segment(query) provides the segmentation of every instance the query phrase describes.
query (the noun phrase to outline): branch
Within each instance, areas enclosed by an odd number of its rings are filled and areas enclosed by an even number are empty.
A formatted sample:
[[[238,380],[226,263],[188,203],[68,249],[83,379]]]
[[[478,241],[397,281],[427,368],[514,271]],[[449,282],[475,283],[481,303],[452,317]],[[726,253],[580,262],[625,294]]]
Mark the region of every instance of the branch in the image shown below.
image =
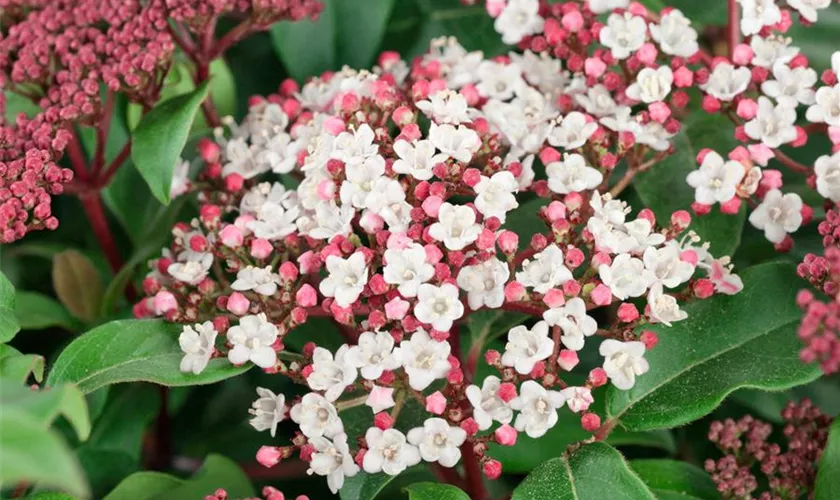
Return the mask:
[[[728,24],[727,28],[728,44],[728,52],[730,60],[734,58],[734,54],[735,48],[740,41],[739,14],[739,8],[738,10],[737,0],[728,0]]]

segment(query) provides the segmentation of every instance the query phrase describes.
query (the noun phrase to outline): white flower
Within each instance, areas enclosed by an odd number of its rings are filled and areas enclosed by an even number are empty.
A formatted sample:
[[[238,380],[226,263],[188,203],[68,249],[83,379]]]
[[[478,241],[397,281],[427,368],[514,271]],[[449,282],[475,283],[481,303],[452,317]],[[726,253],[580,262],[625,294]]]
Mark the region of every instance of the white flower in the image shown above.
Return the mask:
[[[231,285],[232,289],[238,291],[248,291],[252,290],[261,295],[270,296],[276,293],[280,279],[279,275],[271,272],[271,265],[264,268],[259,268],[252,266],[247,266],[237,272],[237,278]]]
[[[632,15],[629,11],[622,14],[615,13],[610,15],[605,26],[600,30],[600,40],[602,44],[611,49],[611,55],[617,59],[626,59],[643,45],[646,39],[647,25],[642,17]]]
[[[490,60],[485,60],[480,65],[477,72],[479,80],[476,85],[476,89],[482,96],[494,99],[505,100],[511,99],[517,90],[525,86],[525,83],[522,77],[522,69],[516,64],[505,64]]]
[[[558,422],[557,410],[562,407],[565,402],[565,398],[561,392],[547,390],[537,382],[530,379],[522,383],[518,396],[511,401],[512,408],[520,411],[515,422],[515,428],[520,431],[525,431],[530,438],[538,438],[542,436]]]
[[[600,278],[605,285],[609,287],[613,295],[620,300],[624,300],[629,297],[638,297],[644,294],[651,280],[650,271],[646,271],[642,260],[635,258],[628,254],[624,253],[617,255],[610,265],[602,264],[598,268]]]
[[[585,93],[574,95],[576,102],[582,106],[586,112],[592,115],[600,117],[616,115],[617,109],[617,105],[610,92],[606,87],[600,84],[596,85],[587,89]],[[631,111],[627,108],[628,113]]]
[[[695,269],[694,265],[681,259],[681,251],[678,245],[671,244],[658,248],[648,247],[643,254],[643,259],[646,269],[652,278],[652,283],[660,283],[668,288],[674,288],[687,281],[691,278],[694,273]]]
[[[671,55],[682,57],[691,57],[697,52],[699,48],[697,40],[698,36],[697,32],[692,28],[690,20],[686,18],[682,12],[676,9],[673,9],[661,17],[658,25],[652,23],[649,27],[652,38],[659,43],[660,47],[664,53]]]
[[[538,293],[545,294],[551,289],[568,281],[573,278],[572,274],[564,264],[563,254],[559,247],[555,244],[551,244],[541,252],[534,255],[534,260],[524,260],[522,266],[522,271],[516,273],[516,279],[522,284],[527,287],[533,287],[534,291]]]
[[[269,389],[259,387],[255,390],[260,397],[252,403],[249,413],[254,416],[249,422],[252,427],[258,431],[270,430],[270,436],[275,437],[277,426],[285,417],[285,396],[282,394],[275,394]]]
[[[345,477],[353,477],[361,470],[355,463],[347,442],[347,434],[341,433],[335,436],[332,441],[324,437],[309,438],[309,442],[314,448],[307,473],[327,476],[327,483],[330,490],[333,494],[337,494],[344,484]]]
[[[551,191],[560,194],[566,194],[594,189],[603,181],[603,176],[600,171],[587,165],[583,156],[577,153],[564,156],[562,161],[553,162],[546,164],[546,173],[548,177],[548,185]]]
[[[444,154],[447,158],[451,157],[460,162],[467,163],[471,161],[473,154],[481,147],[481,140],[475,130],[466,127],[462,125],[455,126],[448,124],[439,125],[433,122],[430,126],[429,139],[434,146]]]
[[[405,371],[409,378],[409,384],[412,389],[419,391],[426,389],[434,380],[445,378],[451,368],[448,359],[451,347],[448,342],[442,342],[432,339],[424,329],[420,328],[412,334],[410,339],[401,341],[399,349],[399,355]]]
[[[707,271],[709,279],[713,282],[716,292],[728,295],[733,295],[739,292],[743,289],[743,283],[740,277],[732,273],[732,267],[729,256],[725,256],[719,259],[715,259],[712,255],[706,252],[706,257],[697,265]]]
[[[496,173],[491,177],[481,176],[479,182],[473,187],[476,193],[475,204],[478,211],[483,214],[485,218],[493,217],[497,217],[500,222],[504,223],[506,219],[506,213],[518,207],[519,205],[514,194],[519,190],[518,183],[512,173],[508,171],[501,171]]]
[[[359,336],[358,345],[351,347],[346,358],[349,363],[360,370],[362,377],[368,380],[377,380],[385,370],[394,370],[400,366],[399,358],[394,353],[394,338],[387,330],[378,332],[364,332]]]
[[[596,14],[602,14],[617,8],[626,8],[629,6],[630,0],[588,0],[588,4],[591,11]]]
[[[642,252],[649,247],[662,244],[665,240],[665,236],[660,233],[653,232],[653,225],[646,219],[638,218],[623,225],[628,237],[624,242],[627,247],[627,251],[637,253]]]
[[[457,287],[449,283],[445,283],[440,286],[425,284],[419,286],[417,297],[418,301],[414,308],[414,314],[418,321],[431,325],[436,331],[448,331],[452,326],[453,322],[463,316],[464,308],[459,298],[459,291]]]
[[[467,433],[459,427],[449,425],[447,421],[441,418],[429,418],[424,423],[423,427],[417,427],[410,430],[407,435],[408,442],[418,447],[422,459],[427,462],[436,462],[445,467],[453,467],[457,464],[461,457],[459,446],[465,442]]]
[[[757,34],[764,26],[769,26],[781,22],[781,11],[774,0],[737,0],[741,7],[741,18],[740,25],[742,33],[746,36]]]
[[[365,404],[371,408],[374,414],[381,412],[392,407],[396,404],[393,398],[394,389],[389,387],[385,387],[374,385],[366,400]]]
[[[268,201],[260,206],[256,212],[256,219],[247,223],[247,228],[254,232],[256,237],[271,240],[276,240],[284,238],[297,230],[296,222],[300,214],[299,207],[293,206],[286,208],[281,204]]]
[[[572,412],[577,413],[587,410],[594,401],[589,388],[583,387],[568,387],[559,391],[564,397],[569,408]]]
[[[781,243],[787,234],[794,232],[802,225],[802,201],[799,195],[795,193],[784,194],[776,188],[768,192],[762,202],[749,216],[750,223],[755,227],[764,231],[765,237],[773,243]]]
[[[698,169],[691,172],[686,179],[687,183],[695,189],[695,202],[710,206],[716,202],[724,203],[736,196],[736,189],[743,178],[745,173],[741,163],[734,161],[725,161],[717,152],[708,152],[705,156],[702,163]]]
[[[810,68],[803,67],[791,68],[783,63],[776,63],[773,68],[773,76],[776,80],[768,80],[761,84],[761,89],[764,94],[777,100],[779,104],[795,108],[799,103],[807,105],[815,104],[815,92],[813,88],[819,78],[816,71]]]
[[[417,108],[437,123],[458,125],[458,124],[471,121],[468,115],[468,106],[465,98],[460,94],[451,90],[441,90],[429,96],[428,100],[421,100],[416,103]]]
[[[583,146],[586,142],[598,129],[598,125],[595,121],[587,122],[584,114],[576,111],[568,114],[562,120],[552,131],[548,138],[548,142],[553,146],[568,149],[575,149]]]
[[[461,250],[476,241],[481,231],[481,225],[476,223],[476,215],[472,208],[462,205],[453,205],[445,201],[440,207],[438,213],[438,221],[429,227],[429,235],[436,240],[443,242],[448,250]]]
[[[309,438],[322,437],[330,438],[344,432],[344,427],[335,407],[324,397],[316,393],[308,393],[296,404],[290,409],[290,416],[293,421],[298,424],[302,433]]]
[[[340,198],[343,204],[351,204],[357,208],[368,208],[367,204],[368,198],[371,194],[375,195],[373,188],[376,183],[385,173],[385,161],[383,157],[377,154],[346,166],[345,170],[346,176],[346,180],[341,184],[340,193]]]
[[[561,337],[561,341],[566,348],[577,351],[583,348],[585,337],[589,337],[596,333],[597,329],[597,323],[595,319],[587,315],[585,302],[580,297],[575,297],[567,301],[564,306],[558,308],[554,308],[544,312],[543,317],[549,326],[559,326],[563,333]]]
[[[626,89],[626,94],[629,98],[646,103],[652,103],[664,100],[670,92],[673,81],[673,73],[670,67],[663,65],[656,69],[650,68],[643,68],[638,74],[635,82]]]
[[[707,82],[699,85],[699,87],[713,97],[722,101],[731,101],[738,95],[744,92],[750,84],[751,78],[751,71],[745,67],[736,68],[731,64],[727,62],[721,62],[716,65],[710,74]]]
[[[228,141],[225,147],[225,157],[228,162],[223,165],[222,172],[222,176],[226,177],[232,174],[239,174],[246,180],[257,176],[269,170],[270,166],[264,163],[254,161],[252,152],[244,138],[238,137]]]
[[[179,337],[179,345],[181,349],[185,354],[180,363],[180,370],[183,372],[191,372],[197,375],[205,369],[215,349],[215,341],[218,333],[215,328],[212,322],[206,321],[205,323],[184,326],[182,332]]]
[[[796,110],[792,107],[787,106],[780,103],[774,106],[771,100],[761,95],[758,100],[758,111],[756,117],[745,124],[744,130],[749,137],[755,140],[760,141],[769,148],[776,148],[786,143],[794,141],[797,136],[795,125],[796,117]]]
[[[332,158],[338,159],[349,165],[363,162],[365,160],[378,154],[378,145],[374,142],[375,138],[375,134],[371,127],[366,123],[354,130],[342,132],[335,139],[333,143],[333,150],[331,154]]]
[[[419,180],[429,180],[433,175],[433,169],[436,164],[444,162],[449,158],[444,154],[435,154],[435,148],[429,140],[420,140],[413,143],[400,139],[395,142],[393,147],[395,152],[399,159],[394,162],[392,167],[395,172],[402,174],[409,174]]]
[[[685,311],[681,310],[676,298],[670,295],[665,294],[663,290],[662,283],[656,283],[650,290],[647,298],[650,311],[649,315],[652,321],[658,322],[670,327],[672,322],[680,321],[686,319],[688,315]]]
[[[167,273],[176,280],[192,285],[196,285],[207,277],[209,270],[213,263],[213,254],[209,253],[198,254],[193,258],[183,261],[175,262],[169,265],[167,269]]]
[[[316,347],[313,353],[312,371],[307,378],[307,383],[310,388],[317,391],[325,391],[324,397],[331,403],[340,397],[344,390],[356,380],[357,374],[356,367],[348,355],[349,346],[344,344],[336,351],[335,356],[327,349],[320,347]]]
[[[363,290],[368,278],[368,271],[363,253],[357,252],[346,259],[333,255],[327,256],[326,263],[328,275],[319,285],[320,292],[327,297],[334,297],[337,304],[341,307],[348,307],[356,301]]]
[[[833,70],[836,75],[840,74],[840,51],[837,51],[832,54],[830,61],[831,59],[831,69]]]
[[[355,209],[351,205],[346,204],[339,207],[333,200],[327,203],[319,203],[315,208],[314,218],[307,220],[303,217],[298,219],[298,227],[301,232],[312,238],[324,240],[329,240],[338,235],[348,235],[351,231],[351,222],[356,213]]]
[[[522,53],[514,52],[510,52],[509,56],[513,64],[518,66],[521,70],[523,76],[530,84],[537,87],[540,91],[548,93],[557,92],[567,86],[567,76],[562,70],[561,63],[559,59],[552,57],[546,52],[536,54],[530,50],[526,50]]]
[[[504,301],[504,288],[510,276],[509,266],[494,257],[474,265],[462,267],[457,278],[458,286],[467,292],[468,304],[473,311],[485,306],[489,308],[500,308]]]
[[[376,427],[372,427],[367,430],[365,437],[368,447],[363,459],[363,467],[365,471],[372,474],[379,472],[394,476],[399,474],[409,467],[418,464],[422,458],[418,448],[408,443],[404,434],[397,430],[392,428],[384,431]]]
[[[815,100],[817,102],[808,108],[806,114],[806,119],[811,122],[818,123],[825,123],[833,127],[840,127],[840,83],[832,87],[821,87],[816,91]]]
[[[789,63],[799,52],[799,48],[790,45],[791,39],[782,37],[778,35],[772,35],[765,38],[758,36],[752,36],[749,46],[753,49],[754,55],[751,64],[769,69],[778,63]]]
[[[820,195],[835,202],[840,201],[840,151],[831,156],[824,155],[817,159],[814,166],[814,171],[816,175],[816,187]]]
[[[514,367],[517,372],[524,375],[529,374],[537,363],[548,358],[553,353],[553,342],[549,336],[549,325],[544,321],[539,321],[530,329],[523,325],[516,326],[509,331],[508,339],[501,361],[504,366]]]
[[[386,283],[397,285],[399,293],[405,297],[415,297],[420,285],[430,280],[434,275],[434,267],[426,261],[426,250],[420,245],[415,243],[404,249],[389,249],[385,251],[384,256],[386,264],[383,269],[383,276]]]
[[[833,0],[786,0],[788,5],[799,12],[802,17],[811,23],[815,23],[818,19],[818,15],[817,11],[828,8],[831,4]]]
[[[622,342],[612,339],[606,339],[600,345],[599,352],[605,358],[603,368],[615,387],[622,390],[630,390],[635,384],[635,376],[645,374],[649,368],[648,362],[644,359],[645,345],[639,341]]]
[[[486,430],[490,428],[494,420],[502,424],[506,424],[510,423],[513,417],[513,412],[509,402],[506,402],[499,397],[498,392],[502,381],[496,376],[490,375],[483,380],[481,389],[475,385],[471,385],[467,387],[465,392],[468,399],[473,408],[473,417],[477,424],[480,430]]]
[[[249,360],[261,368],[273,368],[277,361],[277,355],[272,346],[276,340],[278,334],[276,326],[268,321],[264,312],[257,315],[250,315],[240,318],[238,325],[230,327],[226,336],[228,341],[235,346],[228,352],[228,358],[234,365],[241,365]]]
[[[170,198],[173,199],[187,192],[191,186],[189,177],[190,171],[190,162],[185,160],[179,160],[174,169],[172,182],[170,188]]]
[[[525,36],[540,33],[544,25],[544,19],[539,16],[539,9],[540,5],[538,0],[508,0],[507,4],[494,23],[495,30],[502,35],[502,41],[506,44],[512,45],[520,42]]]

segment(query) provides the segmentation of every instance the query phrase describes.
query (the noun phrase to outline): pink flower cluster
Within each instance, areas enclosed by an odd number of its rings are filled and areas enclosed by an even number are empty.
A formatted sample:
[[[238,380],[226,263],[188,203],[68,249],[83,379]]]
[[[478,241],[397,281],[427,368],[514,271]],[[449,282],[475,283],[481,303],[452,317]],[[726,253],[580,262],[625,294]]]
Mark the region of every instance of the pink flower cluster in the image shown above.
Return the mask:
[[[832,419],[824,414],[808,400],[804,399],[800,402],[790,402],[783,410],[781,415],[785,423],[783,429],[786,445],[784,452],[781,446],[769,440],[773,426],[748,415],[737,421],[730,419],[712,422],[708,436],[709,440],[717,446],[724,456],[718,460],[708,459],[705,464],[706,471],[710,473],[725,500],[750,499],[766,500],[799,498],[805,493],[812,492],[820,457],[825,447]],[[756,496],[760,481],[756,477],[759,470],[763,477],[761,483],[767,485],[769,489]]]
[[[273,487],[268,486],[263,488],[261,497],[235,499],[231,498],[225,489],[217,489],[212,495],[208,495],[204,497],[204,500],[286,500],[286,496],[281,492]],[[299,495],[293,499],[296,500],[309,500],[309,497],[305,495]]]

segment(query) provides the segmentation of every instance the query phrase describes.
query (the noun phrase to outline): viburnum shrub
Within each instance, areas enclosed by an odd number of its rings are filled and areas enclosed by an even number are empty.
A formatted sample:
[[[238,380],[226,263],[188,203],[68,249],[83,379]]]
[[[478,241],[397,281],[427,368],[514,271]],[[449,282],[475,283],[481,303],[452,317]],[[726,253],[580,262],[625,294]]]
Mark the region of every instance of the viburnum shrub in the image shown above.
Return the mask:
[[[573,498],[834,499],[840,495],[840,425],[834,422],[840,390],[832,375],[840,369],[840,213],[840,57],[831,39],[840,6],[830,0],[632,1],[261,0],[84,2],[0,0],[0,80],[4,88],[0,126],[0,241],[4,242],[0,291],[0,422],[0,489],[10,497],[140,499],[324,498]],[[18,335],[19,330],[88,331],[78,337]]]

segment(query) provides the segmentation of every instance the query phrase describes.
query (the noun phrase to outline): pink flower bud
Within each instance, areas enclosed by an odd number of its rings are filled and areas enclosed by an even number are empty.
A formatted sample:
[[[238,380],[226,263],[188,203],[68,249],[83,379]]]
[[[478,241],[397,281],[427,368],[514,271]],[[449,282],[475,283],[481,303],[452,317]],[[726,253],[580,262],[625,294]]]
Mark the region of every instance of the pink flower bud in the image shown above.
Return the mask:
[[[657,334],[653,331],[649,330],[644,330],[640,337],[640,341],[643,342],[647,350],[653,349],[658,343],[658,338]]]
[[[301,255],[298,259],[298,262],[300,266],[300,271],[305,274],[317,273],[323,264],[321,259],[317,254],[310,250]]]
[[[775,157],[775,154],[772,149],[763,144],[754,144],[747,146],[749,153],[749,158],[759,165],[764,166],[768,164],[769,160]]]
[[[679,210],[672,213],[670,221],[672,226],[679,231],[686,229],[691,223],[691,215],[687,211],[683,210]]]
[[[527,296],[525,288],[521,283],[515,281],[511,281],[506,285],[504,289],[505,297],[507,302],[515,302],[525,300]]]
[[[233,292],[229,297],[227,303],[227,310],[234,314],[238,316],[243,316],[248,312],[250,305],[249,301],[242,293],[238,292]]]
[[[484,357],[487,364],[491,366],[498,366],[500,362],[501,358],[501,354],[497,351],[492,349],[488,349],[485,353]]]
[[[446,399],[440,391],[436,391],[430,395],[425,398],[425,407],[426,411],[436,415],[442,415],[445,411],[447,402]]]
[[[737,115],[741,118],[745,120],[752,120],[756,115],[758,107],[756,101],[748,98],[743,98],[745,99],[740,100],[737,106]]]
[[[158,316],[163,315],[168,312],[177,309],[178,305],[177,299],[175,297],[170,291],[160,291],[154,296],[153,303],[154,313]]]
[[[741,198],[736,196],[721,204],[720,208],[722,213],[732,215],[736,214],[739,212],[742,202]]]
[[[559,353],[557,362],[560,368],[566,371],[571,371],[579,362],[579,358],[577,352],[572,350],[562,349]]]
[[[677,87],[682,88],[688,88],[693,86],[694,82],[694,75],[690,69],[684,66],[682,66],[674,72],[674,83]]]
[[[465,184],[470,187],[474,187],[480,182],[481,178],[481,173],[478,169],[472,168],[467,168],[463,174],[462,179]]]
[[[745,66],[750,64],[754,56],[754,53],[751,47],[747,44],[741,43],[736,46],[733,55],[733,62],[737,65]]]
[[[563,291],[558,289],[552,288],[545,294],[543,298],[543,302],[550,308],[559,308],[565,304],[565,296]]]
[[[578,10],[574,10],[567,13],[562,17],[561,22],[563,27],[567,30],[573,33],[578,32],[582,28],[584,24],[584,20],[582,14]]]
[[[398,125],[396,126],[401,127],[413,122],[414,118],[414,114],[407,106],[401,106],[394,110],[393,115],[393,121]]]
[[[376,414],[374,418],[374,425],[379,429],[383,431],[389,429],[394,425],[394,421],[390,414],[384,411],[383,411]]]
[[[273,250],[273,246],[267,239],[257,238],[251,242],[250,255],[256,259],[262,260],[268,258],[272,254]]]
[[[454,385],[459,385],[463,383],[464,379],[464,374],[462,369],[458,368],[453,368],[448,372],[447,376],[447,380],[449,384]]]
[[[204,161],[208,163],[213,163],[219,161],[221,149],[219,145],[207,138],[203,138],[198,141],[197,148],[199,154]]]
[[[581,424],[584,430],[588,432],[593,432],[597,431],[601,424],[600,418],[597,414],[593,413],[585,413],[581,418]]]
[[[665,123],[671,115],[671,110],[668,105],[660,101],[652,103],[648,106],[649,113],[651,118],[655,121],[659,123]]]
[[[256,455],[256,458],[259,463],[265,467],[269,468],[278,464],[282,458],[282,453],[280,447],[266,446],[261,446]]]
[[[594,57],[590,57],[585,60],[584,65],[584,71],[587,76],[596,78],[601,76],[605,71],[607,67],[606,63],[602,59]]]
[[[538,361],[534,366],[529,375],[532,378],[537,379],[542,377],[545,373],[545,361]]]
[[[658,52],[654,44],[648,42],[642,45],[637,52],[636,55],[638,57],[639,61],[646,65],[652,65],[656,62],[656,58],[658,54]]]
[[[476,246],[477,246],[479,250],[485,250],[492,249],[495,245],[496,241],[496,237],[493,231],[489,229],[485,228],[480,232],[476,242]]]
[[[474,436],[479,431],[479,427],[476,421],[471,417],[470,417],[460,422],[460,427],[466,432],[468,436]]]
[[[515,428],[514,428],[508,424],[504,424],[497,429],[494,434],[495,440],[497,443],[503,446],[511,446],[515,445],[517,438],[518,433]]]
[[[710,95],[705,95],[702,100],[702,107],[705,112],[712,114],[716,113],[721,109],[721,104],[719,100]]]
[[[244,178],[240,175],[235,173],[229,175],[224,179],[225,185],[225,189],[229,192],[237,192],[241,190],[244,183]]]
[[[410,303],[398,297],[395,297],[385,304],[385,313],[387,318],[391,320],[400,320],[404,318],[410,307]]]
[[[498,392],[498,396],[506,403],[514,399],[517,395],[517,391],[516,387],[513,383],[505,382],[500,385]]]
[[[504,230],[499,235],[497,240],[500,250],[506,255],[513,255],[518,250],[519,237],[514,231]]]
[[[443,202],[441,198],[437,196],[429,196],[423,201],[421,206],[423,210],[428,216],[433,218],[437,218],[439,209]]]
[[[494,459],[489,459],[482,464],[482,470],[485,476],[489,479],[494,480],[499,478],[502,472],[502,464],[498,461]]]
[[[308,314],[305,308],[301,307],[294,307],[291,311],[290,315],[292,320],[292,325],[300,325],[306,322],[308,318]]]
[[[598,387],[602,386],[606,384],[608,379],[607,375],[604,369],[599,367],[590,371],[589,375],[588,380],[593,387]]]
[[[282,280],[286,282],[292,282],[297,280],[299,273],[297,266],[293,262],[286,261],[280,265],[279,269],[279,273]]]
[[[627,303],[622,303],[617,310],[617,314],[620,321],[626,323],[631,323],[639,318],[639,312],[635,305],[629,302]]]
[[[314,287],[308,283],[303,285],[296,293],[296,305],[303,307],[314,307],[317,303],[317,293]]]

